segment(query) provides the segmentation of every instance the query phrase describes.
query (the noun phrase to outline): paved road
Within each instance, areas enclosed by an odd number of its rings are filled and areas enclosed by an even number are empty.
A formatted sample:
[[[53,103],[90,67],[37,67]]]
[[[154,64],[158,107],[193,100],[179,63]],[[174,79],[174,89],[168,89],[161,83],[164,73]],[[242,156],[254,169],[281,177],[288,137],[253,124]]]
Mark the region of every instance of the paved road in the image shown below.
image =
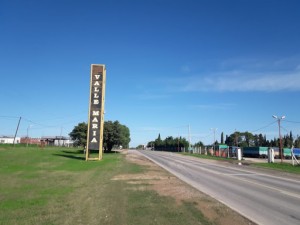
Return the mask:
[[[210,160],[206,160],[167,152],[145,151],[138,151],[132,150],[131,153],[136,154],[142,154],[159,165],[199,190],[222,202],[236,211],[258,224],[283,225],[285,224],[290,225],[294,224],[300,225],[300,176],[296,175],[289,178],[277,175],[275,176],[266,172],[259,171],[245,166],[238,166]]]

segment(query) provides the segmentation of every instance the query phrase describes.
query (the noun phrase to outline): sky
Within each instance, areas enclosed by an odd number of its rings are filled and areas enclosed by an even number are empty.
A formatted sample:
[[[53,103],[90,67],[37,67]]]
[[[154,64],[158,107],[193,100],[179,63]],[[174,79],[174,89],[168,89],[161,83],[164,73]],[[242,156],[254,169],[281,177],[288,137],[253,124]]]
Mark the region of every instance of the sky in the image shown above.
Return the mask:
[[[131,141],[130,146],[135,147],[140,144],[146,144],[161,135],[163,139],[169,136],[190,138],[192,143],[201,141],[205,144],[211,144],[215,139],[219,141],[222,131],[225,136],[238,131],[266,135],[268,139],[278,138],[278,123],[271,115],[287,117],[281,121],[282,135],[292,132],[294,136],[300,135],[300,108],[299,104],[300,90],[300,0],[158,0],[112,0],[106,1],[72,0],[0,0],[0,77],[1,75],[0,135],[14,135],[20,116],[21,120],[18,135],[36,137],[58,135],[67,136],[77,124],[88,120],[90,64],[105,64],[107,71],[105,106],[105,120],[118,121],[130,129]]]

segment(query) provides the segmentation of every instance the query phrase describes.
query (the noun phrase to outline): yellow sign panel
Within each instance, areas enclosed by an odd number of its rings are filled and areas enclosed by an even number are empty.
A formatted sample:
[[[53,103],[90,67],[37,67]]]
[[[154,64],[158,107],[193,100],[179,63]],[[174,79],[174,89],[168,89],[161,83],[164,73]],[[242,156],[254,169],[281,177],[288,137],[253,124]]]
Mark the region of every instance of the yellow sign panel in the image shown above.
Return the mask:
[[[103,138],[104,116],[105,89],[106,76],[106,72],[105,65],[99,64],[91,64],[90,87],[89,113],[88,126],[87,137],[86,156],[86,160],[102,160],[103,144]],[[98,157],[91,157],[91,152],[97,152],[99,153]]]

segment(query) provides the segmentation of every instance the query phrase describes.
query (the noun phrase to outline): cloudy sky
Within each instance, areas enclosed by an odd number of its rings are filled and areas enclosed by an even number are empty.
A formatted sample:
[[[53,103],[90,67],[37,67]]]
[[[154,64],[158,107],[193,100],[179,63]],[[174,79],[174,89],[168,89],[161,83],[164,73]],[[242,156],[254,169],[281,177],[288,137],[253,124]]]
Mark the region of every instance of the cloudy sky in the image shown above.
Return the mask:
[[[19,135],[39,137],[46,135],[67,135],[77,123],[87,121],[89,86],[90,64],[105,64],[107,68],[107,78],[105,112],[105,120],[117,120],[130,128],[133,147],[155,139],[160,132],[162,138],[169,136],[182,136],[187,138],[189,125],[192,143],[200,141],[210,145],[213,141],[213,130],[217,127],[216,138],[220,141],[220,134],[231,135],[235,130],[266,134],[268,138],[278,137],[278,125],[271,115],[286,116],[282,123],[283,134],[292,131],[295,136],[300,133],[299,99],[300,95],[300,3],[296,0],[233,0],[229,1],[215,0],[147,0],[73,1],[67,0],[55,1],[51,0],[7,1],[0,2],[0,62],[1,88],[0,135],[13,135],[17,126],[18,118],[22,116]]]

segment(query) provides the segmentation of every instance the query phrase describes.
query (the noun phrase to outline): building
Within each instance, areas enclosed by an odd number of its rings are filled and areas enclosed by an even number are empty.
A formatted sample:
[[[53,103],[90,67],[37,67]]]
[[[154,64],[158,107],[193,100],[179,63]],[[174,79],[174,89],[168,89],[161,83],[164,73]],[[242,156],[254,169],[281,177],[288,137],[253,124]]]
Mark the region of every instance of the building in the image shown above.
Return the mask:
[[[40,145],[41,143],[41,139],[39,138],[23,137],[22,137],[20,141],[21,144],[33,144]]]
[[[68,147],[73,146],[73,141],[68,138],[69,137],[59,136],[45,136],[41,137],[40,141],[44,143],[46,144],[44,145],[51,146],[61,146]]]
[[[0,136],[0,143],[3,144],[14,144],[14,136]],[[15,144],[19,144],[21,140],[21,139],[20,137],[16,137],[15,140]]]

